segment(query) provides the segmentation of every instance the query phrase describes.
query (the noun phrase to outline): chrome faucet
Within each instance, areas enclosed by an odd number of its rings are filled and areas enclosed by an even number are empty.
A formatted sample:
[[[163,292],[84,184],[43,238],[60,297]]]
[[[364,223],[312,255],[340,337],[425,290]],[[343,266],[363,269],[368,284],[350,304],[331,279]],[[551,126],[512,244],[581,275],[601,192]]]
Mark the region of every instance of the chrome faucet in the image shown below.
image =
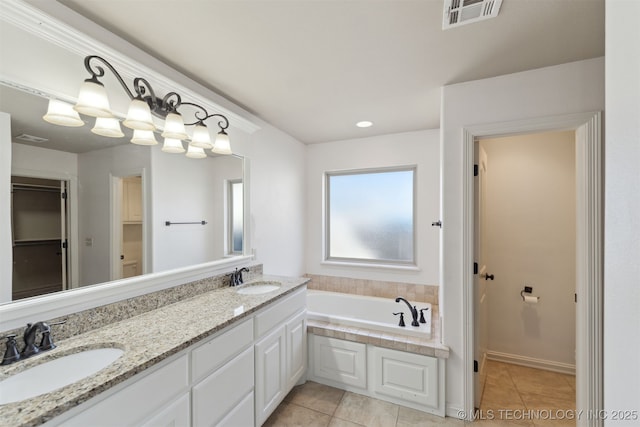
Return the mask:
[[[230,274],[230,286],[238,286],[242,284],[243,284],[243,279],[242,274],[243,272],[247,272],[251,271],[248,268],[244,267],[239,270],[236,267],[235,271]]]
[[[413,318],[411,325],[415,327],[419,326],[418,317],[418,311],[416,307],[417,306],[412,306],[406,299],[401,297],[398,297],[395,299],[396,303],[397,303],[401,301],[405,302],[409,308],[410,311],[412,315],[412,320]]]

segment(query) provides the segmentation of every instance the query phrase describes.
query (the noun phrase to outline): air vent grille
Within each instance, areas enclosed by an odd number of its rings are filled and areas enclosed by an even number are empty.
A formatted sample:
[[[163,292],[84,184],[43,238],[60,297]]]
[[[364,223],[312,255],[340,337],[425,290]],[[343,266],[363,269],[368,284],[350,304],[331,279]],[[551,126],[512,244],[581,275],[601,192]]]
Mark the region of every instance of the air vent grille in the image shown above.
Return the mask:
[[[498,15],[503,0],[444,0],[443,29],[446,29],[495,17]]]
[[[31,135],[22,133],[14,138],[14,139],[26,142],[37,143],[42,143],[48,141],[48,139],[46,138]]]

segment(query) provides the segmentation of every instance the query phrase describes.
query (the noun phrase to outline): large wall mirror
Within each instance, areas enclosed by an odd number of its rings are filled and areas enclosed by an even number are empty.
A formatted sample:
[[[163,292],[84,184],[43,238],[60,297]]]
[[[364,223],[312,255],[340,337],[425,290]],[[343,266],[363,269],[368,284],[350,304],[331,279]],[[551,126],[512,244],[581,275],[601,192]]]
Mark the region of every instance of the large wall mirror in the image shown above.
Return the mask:
[[[1,303],[62,291],[68,293],[116,280],[162,272],[247,255],[248,191],[247,158],[237,154],[222,156],[209,153],[205,159],[190,159],[181,154],[170,154],[160,151],[161,146],[143,146],[131,144],[131,131],[122,126],[125,137],[115,139],[92,133],[93,119],[81,116],[88,123],[78,128],[56,126],[43,121],[51,93],[43,93],[42,87],[57,87],[59,73],[49,72],[51,81],[31,87],[25,81],[38,81],[38,76],[23,80],[15,78],[19,73],[12,68],[15,57],[72,59],[76,63],[64,67],[78,70],[59,84],[62,92],[69,93],[69,79],[80,85],[83,68],[81,55],[71,53],[48,41],[3,23],[2,39],[22,39],[22,43],[2,46],[0,77],[0,111],[10,114],[12,128],[0,130],[10,134],[11,158],[11,198],[1,202],[11,206],[12,283],[2,283],[4,297]]]

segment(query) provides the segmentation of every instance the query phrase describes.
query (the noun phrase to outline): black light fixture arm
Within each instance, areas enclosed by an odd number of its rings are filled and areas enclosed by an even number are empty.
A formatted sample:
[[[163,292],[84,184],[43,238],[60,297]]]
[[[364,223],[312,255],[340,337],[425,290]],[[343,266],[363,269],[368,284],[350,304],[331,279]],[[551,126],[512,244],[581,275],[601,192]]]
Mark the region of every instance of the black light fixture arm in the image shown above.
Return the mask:
[[[101,84],[97,78],[105,76],[105,71],[103,67],[99,65],[95,65],[95,70],[92,66],[91,62],[95,60],[100,62],[103,64],[112,72],[128,95],[131,100],[135,97],[126,84],[121,76],[109,62],[100,56],[94,55],[90,55],[84,58],[84,64],[86,69],[91,75],[89,81]],[[144,79],[138,78],[133,82],[136,87],[136,91],[139,95],[141,89],[144,93],[144,87],[138,85],[138,80],[142,80],[152,93],[154,93],[149,83]]]
[[[219,118],[218,125],[222,131],[226,130],[229,126],[229,121],[223,114],[209,114],[205,108],[197,104],[190,102],[183,102],[180,94],[174,91],[167,93],[164,97],[160,98],[156,95],[151,85],[145,78],[139,77],[134,78],[133,83],[135,94],[129,88],[122,77],[114,67],[105,59],[97,55],[90,55],[84,58],[84,64],[86,69],[92,76],[86,80],[103,85],[98,79],[105,75],[105,67],[111,71],[127,94],[130,99],[140,99],[145,101],[149,106],[152,113],[157,116],[164,118],[168,113],[178,112],[178,108],[183,105],[187,105],[195,107],[198,111],[195,112],[196,121],[184,124],[187,125],[195,125],[201,123],[210,118],[215,117]]]
[[[185,126],[201,124],[206,120],[210,118],[217,117],[221,119],[217,123],[219,128],[222,130],[226,130],[229,126],[229,121],[224,115],[215,113],[210,115],[205,108],[197,104],[189,102],[183,102],[179,105],[188,105],[196,108],[200,110],[195,112],[194,115],[197,121],[189,123],[185,123]]]

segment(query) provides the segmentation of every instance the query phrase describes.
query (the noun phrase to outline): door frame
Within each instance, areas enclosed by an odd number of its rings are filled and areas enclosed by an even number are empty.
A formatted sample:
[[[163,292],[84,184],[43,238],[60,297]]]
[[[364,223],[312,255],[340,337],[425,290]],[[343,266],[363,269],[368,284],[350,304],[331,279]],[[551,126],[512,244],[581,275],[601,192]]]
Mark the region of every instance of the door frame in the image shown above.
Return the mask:
[[[79,287],[79,235],[78,206],[78,180],[77,176],[66,173],[46,170],[35,170],[23,168],[12,168],[10,176],[15,176],[46,179],[61,181],[66,181],[67,191],[67,216],[66,220],[67,228],[67,239],[68,243],[67,248],[67,290]]]
[[[587,418],[588,411],[600,411],[603,407],[603,260],[602,148],[601,111],[571,114],[463,127],[463,266],[472,266],[474,261],[474,141],[481,138],[553,131],[572,130],[576,132],[576,290],[578,296],[576,310],[576,411],[585,411],[578,421],[578,425],[601,426],[603,420]],[[469,419],[473,419],[474,409],[474,308],[473,289],[474,277],[472,269],[468,268],[463,273],[464,282],[462,311],[463,325],[464,409]]]
[[[122,233],[121,228],[121,200],[122,196],[121,185],[121,179],[130,176],[140,176],[142,181],[142,246],[143,250],[142,263],[142,274],[146,274],[152,272],[151,263],[152,256],[151,249],[149,207],[149,199],[150,195],[149,186],[150,179],[147,168],[135,168],[131,169],[112,171],[109,176],[110,184],[110,234],[111,238],[110,245],[110,280],[116,280],[120,275],[121,265],[120,258]]]

